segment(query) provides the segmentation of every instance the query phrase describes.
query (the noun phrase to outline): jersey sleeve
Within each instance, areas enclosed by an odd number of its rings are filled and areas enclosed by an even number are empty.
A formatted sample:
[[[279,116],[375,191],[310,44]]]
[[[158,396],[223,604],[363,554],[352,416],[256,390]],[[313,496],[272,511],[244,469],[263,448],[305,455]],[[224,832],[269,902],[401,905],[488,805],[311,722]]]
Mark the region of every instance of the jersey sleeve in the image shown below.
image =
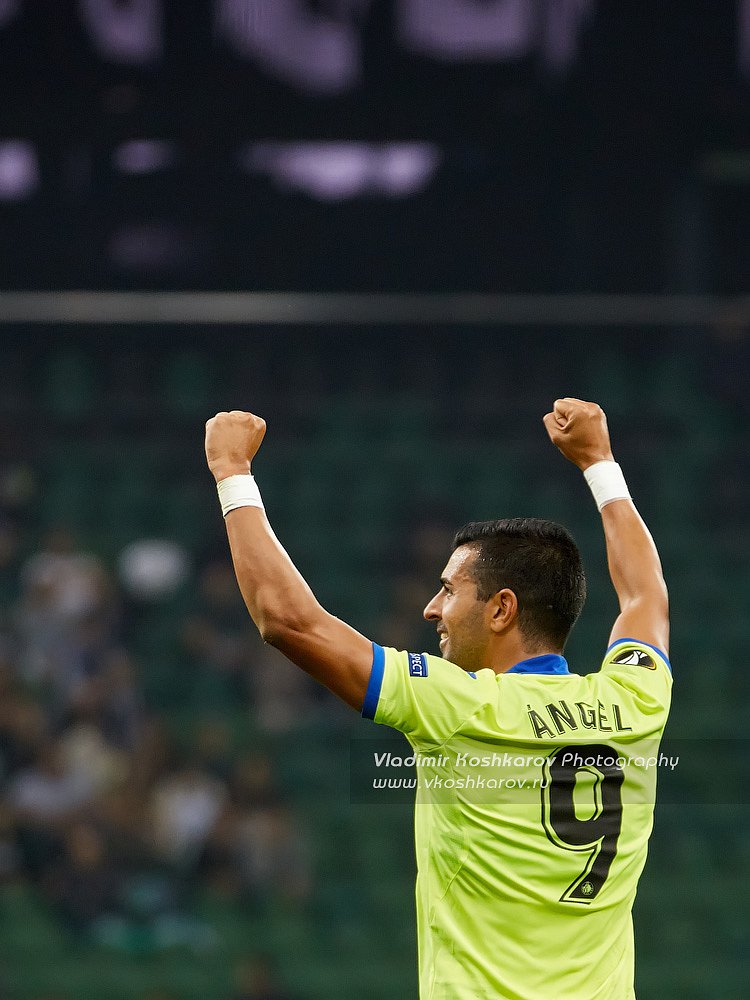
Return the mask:
[[[414,653],[373,645],[374,651],[372,671],[362,710],[362,716],[396,729],[414,739],[437,743],[447,740],[488,704],[497,699],[497,687],[491,669],[469,673],[447,660],[424,653]]]
[[[671,664],[666,654],[654,646],[633,638],[617,639],[607,650],[602,665],[602,673],[611,680],[627,690],[647,710],[652,705],[652,711],[667,710],[671,701],[672,678]]]

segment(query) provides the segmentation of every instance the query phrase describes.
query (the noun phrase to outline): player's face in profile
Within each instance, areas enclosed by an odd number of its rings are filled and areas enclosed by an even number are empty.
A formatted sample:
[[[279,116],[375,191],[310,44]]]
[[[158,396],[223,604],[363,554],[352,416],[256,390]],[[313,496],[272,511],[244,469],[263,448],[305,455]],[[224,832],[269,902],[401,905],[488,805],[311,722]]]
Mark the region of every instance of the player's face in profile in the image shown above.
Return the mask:
[[[465,545],[455,549],[443,572],[440,589],[423,611],[425,620],[434,622],[440,638],[440,650],[442,657],[469,671],[480,669],[488,665],[486,655],[491,633],[485,619],[486,603],[477,597],[477,588],[472,571],[477,552],[471,547]]]

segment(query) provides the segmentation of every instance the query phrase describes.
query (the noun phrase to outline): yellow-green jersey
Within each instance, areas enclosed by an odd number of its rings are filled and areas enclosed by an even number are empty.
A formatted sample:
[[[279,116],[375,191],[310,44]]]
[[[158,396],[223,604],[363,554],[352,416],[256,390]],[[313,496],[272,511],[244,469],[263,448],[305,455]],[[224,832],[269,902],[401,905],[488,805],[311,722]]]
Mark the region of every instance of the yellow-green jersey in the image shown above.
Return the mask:
[[[633,1000],[634,954],[631,912],[652,826],[657,768],[668,765],[658,747],[668,714],[672,681],[670,663],[662,651],[634,639],[621,639],[608,648],[599,672],[583,676],[571,673],[563,656],[547,655],[524,660],[502,675],[486,669],[470,673],[439,657],[374,647],[373,669],[361,714],[403,732],[415,751],[418,778],[415,817],[417,872],[416,902],[421,1000]]]

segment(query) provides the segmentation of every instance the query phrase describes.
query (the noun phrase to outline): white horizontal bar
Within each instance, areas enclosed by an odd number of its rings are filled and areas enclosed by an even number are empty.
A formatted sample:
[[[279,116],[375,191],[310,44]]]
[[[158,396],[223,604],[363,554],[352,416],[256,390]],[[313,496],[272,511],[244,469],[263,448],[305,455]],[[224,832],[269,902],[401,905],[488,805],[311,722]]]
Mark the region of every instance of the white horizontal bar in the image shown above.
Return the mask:
[[[320,324],[398,324],[421,325],[454,324],[640,326],[701,326],[729,319],[739,311],[746,317],[750,311],[750,299],[713,298],[699,295],[591,295],[381,294],[353,294],[258,292],[137,292],[48,291],[44,292],[0,292],[0,324],[183,324],[187,325]]]

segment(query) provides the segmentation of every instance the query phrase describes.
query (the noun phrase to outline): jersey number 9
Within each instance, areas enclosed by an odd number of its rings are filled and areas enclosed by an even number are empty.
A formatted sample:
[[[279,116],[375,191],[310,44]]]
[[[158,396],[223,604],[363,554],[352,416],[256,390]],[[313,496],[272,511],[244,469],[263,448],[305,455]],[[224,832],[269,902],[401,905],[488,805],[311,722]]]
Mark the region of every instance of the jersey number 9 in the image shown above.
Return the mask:
[[[603,888],[615,856],[622,822],[622,807],[621,788],[625,774],[616,762],[618,751],[604,744],[559,747],[545,762],[542,788],[542,821],[548,839],[560,849],[588,854],[585,867],[562,894],[559,901],[586,904],[595,899]],[[587,806],[588,818],[579,818],[582,808],[580,800],[590,791],[593,800]]]

